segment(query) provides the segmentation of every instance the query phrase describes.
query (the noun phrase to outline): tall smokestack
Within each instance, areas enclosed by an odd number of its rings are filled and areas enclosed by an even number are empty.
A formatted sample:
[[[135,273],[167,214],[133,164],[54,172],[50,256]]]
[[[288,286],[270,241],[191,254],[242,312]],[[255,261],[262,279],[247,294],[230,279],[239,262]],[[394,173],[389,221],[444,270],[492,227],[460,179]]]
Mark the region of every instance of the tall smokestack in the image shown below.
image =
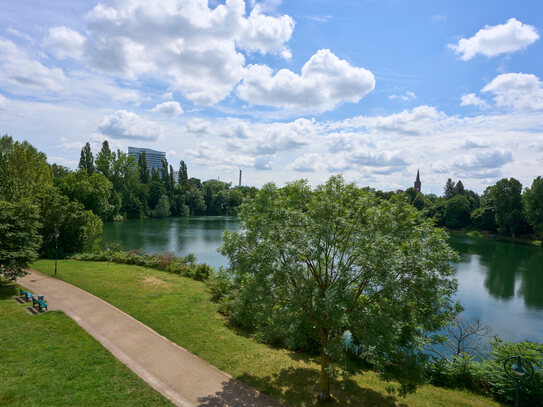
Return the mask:
[[[239,175],[239,187],[241,187],[242,183],[242,170],[240,170]]]

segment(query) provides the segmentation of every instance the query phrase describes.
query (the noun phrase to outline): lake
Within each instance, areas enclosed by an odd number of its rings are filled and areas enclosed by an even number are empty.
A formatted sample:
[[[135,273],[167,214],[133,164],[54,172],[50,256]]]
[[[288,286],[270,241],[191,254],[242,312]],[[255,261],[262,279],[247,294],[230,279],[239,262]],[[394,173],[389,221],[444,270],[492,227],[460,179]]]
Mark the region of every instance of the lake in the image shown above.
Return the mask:
[[[462,235],[452,234],[448,243],[460,253],[460,261],[455,264],[457,278],[459,283],[458,298],[465,309],[463,315],[467,318],[479,318],[490,326],[494,334],[506,340],[515,341],[526,339],[543,342],[543,248],[529,246],[483,238],[474,238]],[[205,262],[214,267],[227,266],[227,260],[216,251],[222,244],[222,234],[225,230],[236,231],[239,227],[239,221],[234,217],[201,217],[150,219],[104,224],[103,247],[113,242],[120,242],[124,250],[141,249],[149,253],[172,252],[178,255],[195,254],[199,262]]]

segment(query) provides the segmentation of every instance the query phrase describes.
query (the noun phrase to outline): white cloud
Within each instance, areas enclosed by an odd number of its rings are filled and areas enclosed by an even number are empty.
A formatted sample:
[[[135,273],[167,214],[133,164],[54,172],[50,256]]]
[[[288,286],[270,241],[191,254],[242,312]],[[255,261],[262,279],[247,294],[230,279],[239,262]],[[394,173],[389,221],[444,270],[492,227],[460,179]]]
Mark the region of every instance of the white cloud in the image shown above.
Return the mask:
[[[500,74],[491,82],[482,89],[482,92],[489,92],[493,94],[497,106],[522,110],[543,110],[543,84],[538,77],[532,74],[514,73]]]
[[[416,97],[415,93],[411,91],[409,91],[404,94],[404,95],[393,94],[388,97],[391,100],[398,100],[407,101],[415,99]]]
[[[243,27],[242,32],[237,42],[238,46],[243,49],[249,51],[257,51],[264,54],[269,52],[282,55],[285,59],[290,59],[291,55],[285,44],[291,38],[295,23],[291,16],[285,15],[278,17],[267,16],[262,13],[261,6],[257,5],[252,11],[247,19],[243,20]]]
[[[479,54],[485,55],[490,58],[505,53],[510,53],[524,49],[539,38],[536,28],[530,25],[524,24],[514,18],[510,18],[505,24],[501,24],[494,26],[485,26],[485,28],[480,30],[472,37],[468,39],[464,38],[460,39],[457,44],[449,44],[449,47],[454,50],[456,54],[461,54],[461,59],[467,61]]]
[[[116,139],[125,139],[134,140],[153,141],[157,140],[163,136],[163,130],[161,126],[153,122],[143,118],[135,113],[124,110],[120,110],[103,118],[97,130],[104,135]]]
[[[50,68],[44,65],[40,62],[32,58],[25,52],[19,49],[13,42],[0,37],[0,83],[5,91],[8,89],[16,93],[35,96],[37,92],[44,94],[65,93],[64,83],[67,79],[61,68]]]
[[[58,57],[77,57],[96,69],[132,80],[148,74],[157,75],[168,82],[172,90],[180,90],[191,100],[200,104],[214,104],[225,98],[245,75],[245,57],[241,51],[252,51],[276,54],[288,58],[290,53],[286,45],[292,34],[294,20],[289,16],[271,16],[263,14],[263,6],[257,5],[247,17],[244,0],[229,0],[211,9],[207,0],[177,0],[154,2],[143,0],[121,1],[107,0],[98,4],[87,16],[86,37],[66,27],[53,27],[45,42]]]
[[[171,118],[173,118],[183,113],[183,110],[180,105],[177,101],[169,101],[156,105],[152,110],[153,112],[157,112]]]
[[[286,167],[299,172],[314,172],[323,169],[323,165],[321,161],[321,156],[316,153],[308,153],[310,154],[305,154],[299,157],[291,164]]]
[[[485,109],[489,107],[488,103],[485,101],[476,96],[473,92],[469,94],[463,95],[461,98],[461,106],[467,106],[471,105],[476,106],[480,108]]]
[[[494,178],[499,177],[501,173],[500,169],[506,164],[513,162],[513,156],[511,150],[497,149],[485,149],[468,153],[462,155],[452,163],[459,176],[473,178]]]
[[[303,66],[300,75],[283,68],[274,75],[272,69],[264,65],[250,65],[244,78],[238,89],[238,95],[252,104],[272,106],[289,109],[324,111],[332,109],[342,102],[351,102],[356,103],[375,88],[375,80],[373,74],[368,70],[351,66],[347,61],[340,59],[329,50],[322,49],[312,56]]]
[[[69,57],[76,59],[82,58],[85,39],[81,34],[65,26],[61,26],[59,27],[54,27],[49,29],[49,33],[44,41],[44,45],[52,51],[59,59],[63,59]]]
[[[187,149],[184,154],[190,159],[193,164],[205,166],[217,169],[233,169],[241,166],[248,167],[252,167],[265,170],[270,169],[270,156],[252,156],[248,154],[238,153],[228,153],[219,147],[208,142],[201,142],[196,149]]]
[[[436,14],[431,17],[431,21],[434,23],[439,23],[447,21],[447,16],[445,15],[440,14]]]

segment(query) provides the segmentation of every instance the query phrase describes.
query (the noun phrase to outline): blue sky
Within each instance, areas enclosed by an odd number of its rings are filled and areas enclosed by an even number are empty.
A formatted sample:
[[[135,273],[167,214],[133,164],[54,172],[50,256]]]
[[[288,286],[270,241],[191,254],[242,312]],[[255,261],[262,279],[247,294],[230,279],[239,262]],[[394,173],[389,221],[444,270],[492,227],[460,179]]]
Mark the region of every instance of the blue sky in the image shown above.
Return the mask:
[[[532,1],[390,1],[170,0],[151,2],[140,0],[79,1],[6,1],[0,3],[0,110],[0,133],[29,141],[48,154],[49,161],[76,168],[81,146],[89,140],[95,152],[106,138],[113,147],[126,151],[128,145],[163,149],[175,168],[181,158],[187,162],[190,176],[236,182],[239,168],[244,171],[244,183],[251,185],[305,178],[316,184],[339,172],[351,181],[387,190],[410,187],[420,167],[423,191],[440,194],[447,178],[461,179],[465,186],[480,192],[502,177],[516,177],[526,186],[543,171],[543,17],[543,3]]]

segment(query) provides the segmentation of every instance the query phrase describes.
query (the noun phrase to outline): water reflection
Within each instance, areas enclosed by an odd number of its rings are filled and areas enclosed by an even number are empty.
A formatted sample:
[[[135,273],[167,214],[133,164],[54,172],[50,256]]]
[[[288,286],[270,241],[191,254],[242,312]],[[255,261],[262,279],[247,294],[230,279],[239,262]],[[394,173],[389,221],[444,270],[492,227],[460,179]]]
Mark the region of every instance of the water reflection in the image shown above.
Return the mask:
[[[508,340],[518,340],[527,339],[541,341],[543,336],[543,248],[521,245],[481,238],[472,238],[465,236],[452,235],[449,242],[460,254],[460,261],[455,265],[457,278],[459,283],[458,298],[465,308],[464,317],[471,318],[479,318],[489,324],[497,335]]]
[[[521,245],[481,238],[475,238],[459,235],[451,235],[450,244],[460,253],[460,260],[455,264],[456,272],[455,276],[459,283],[458,298],[465,309],[463,315],[465,319],[479,318],[490,326],[495,334],[507,340],[528,340],[543,341],[543,248]],[[104,247],[114,241],[121,242],[124,250],[141,249],[153,253],[170,251],[178,255],[195,254],[198,260],[216,267],[227,265],[227,260],[216,251],[222,244],[222,235],[225,230],[238,230],[240,221],[232,217],[192,217],[181,218],[151,219],[118,223],[105,223],[104,228]]]

